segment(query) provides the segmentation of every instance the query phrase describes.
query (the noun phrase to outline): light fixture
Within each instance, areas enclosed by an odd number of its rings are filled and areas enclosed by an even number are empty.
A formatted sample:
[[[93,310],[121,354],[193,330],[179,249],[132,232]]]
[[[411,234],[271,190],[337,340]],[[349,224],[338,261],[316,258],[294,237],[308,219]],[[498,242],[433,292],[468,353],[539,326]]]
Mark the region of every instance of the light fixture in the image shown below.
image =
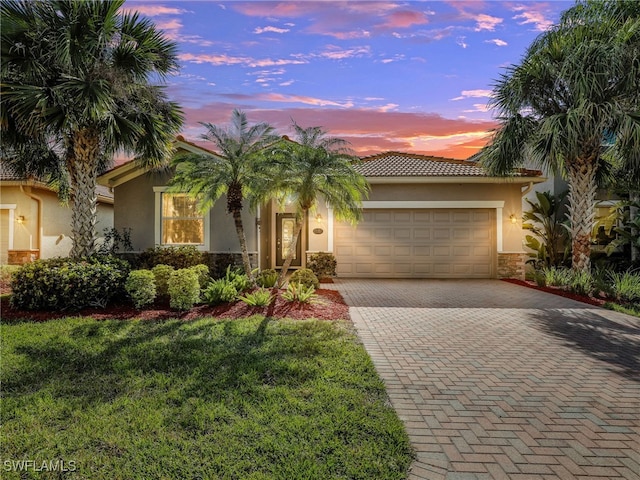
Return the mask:
[[[316,217],[316,222],[319,224],[321,224],[323,219],[321,214],[317,214]]]
[[[16,220],[18,224],[24,224],[26,220],[24,215],[20,215],[18,216],[17,216]]]
[[[517,224],[518,219],[517,218],[515,214],[511,214],[510,216],[510,220],[512,224]]]

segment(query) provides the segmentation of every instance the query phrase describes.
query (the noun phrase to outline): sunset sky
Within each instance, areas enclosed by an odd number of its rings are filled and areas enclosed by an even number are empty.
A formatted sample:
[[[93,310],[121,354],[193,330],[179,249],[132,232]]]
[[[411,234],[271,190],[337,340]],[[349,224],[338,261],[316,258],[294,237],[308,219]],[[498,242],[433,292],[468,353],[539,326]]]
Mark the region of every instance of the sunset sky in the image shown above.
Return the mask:
[[[321,126],[332,135],[348,140],[360,156],[391,150],[466,159],[486,143],[488,132],[496,125],[487,106],[493,83],[509,64],[518,63],[531,41],[552,25],[573,2],[431,1],[285,1],[156,1],[128,0],[125,6],[150,18],[179,45],[180,73],[168,79],[170,97],[182,105],[187,119],[182,133],[187,140],[198,142],[203,129],[199,122],[225,124],[234,108],[245,110],[251,123],[267,121],[281,134],[290,134],[292,118],[302,127]]]

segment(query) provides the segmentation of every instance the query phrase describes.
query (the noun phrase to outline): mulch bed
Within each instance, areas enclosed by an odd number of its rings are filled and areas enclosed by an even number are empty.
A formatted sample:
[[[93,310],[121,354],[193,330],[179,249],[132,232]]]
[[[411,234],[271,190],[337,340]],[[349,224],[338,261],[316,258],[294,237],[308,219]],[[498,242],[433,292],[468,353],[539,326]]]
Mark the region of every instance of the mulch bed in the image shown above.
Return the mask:
[[[559,287],[547,286],[543,287],[539,286],[533,281],[526,281],[515,279],[502,279],[504,281],[549,293],[585,303],[595,306],[603,306],[607,301],[606,299],[595,297],[574,294]]]
[[[203,317],[230,318],[241,318],[259,314],[274,318],[281,318],[304,319],[313,318],[325,320],[349,319],[348,308],[339,292],[326,289],[319,289],[315,292],[319,295],[314,302],[307,304],[286,301],[279,296],[269,307],[251,307],[240,301],[216,306],[198,305],[186,312],[180,312],[170,309],[168,302],[157,302],[148,308],[139,310],[130,305],[123,305],[111,306],[103,309],[91,308],[82,310],[78,312],[58,312],[32,311],[13,309],[7,297],[1,300],[0,309],[2,321],[21,319],[29,319],[35,321],[43,321],[71,316],[84,316],[93,318],[97,320],[116,319],[130,319],[137,318],[147,320],[177,319],[189,320]]]

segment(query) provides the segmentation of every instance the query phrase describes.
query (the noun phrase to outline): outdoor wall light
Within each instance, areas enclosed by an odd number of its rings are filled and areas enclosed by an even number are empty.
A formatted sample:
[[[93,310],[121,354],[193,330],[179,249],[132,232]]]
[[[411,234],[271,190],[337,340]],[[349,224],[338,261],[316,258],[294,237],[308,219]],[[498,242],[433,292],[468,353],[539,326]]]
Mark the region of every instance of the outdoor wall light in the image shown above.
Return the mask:
[[[16,219],[17,223],[22,225],[23,224],[24,224],[26,220],[24,215],[18,215]]]
[[[319,224],[321,224],[323,219],[321,214],[317,214],[316,217],[316,222]]]
[[[512,224],[517,224],[518,219],[517,218],[515,214],[511,214],[510,216],[510,220]]]

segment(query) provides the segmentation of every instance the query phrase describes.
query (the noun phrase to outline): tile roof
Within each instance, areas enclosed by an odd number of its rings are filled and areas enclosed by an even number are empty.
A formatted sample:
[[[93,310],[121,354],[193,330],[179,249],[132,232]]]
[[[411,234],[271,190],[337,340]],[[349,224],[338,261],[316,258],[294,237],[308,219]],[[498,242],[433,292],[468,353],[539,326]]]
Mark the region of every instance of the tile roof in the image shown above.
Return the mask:
[[[362,163],[356,166],[357,171],[367,177],[457,177],[487,177],[485,170],[475,162],[466,160],[461,160],[391,151],[362,158]],[[541,172],[530,170],[519,170],[513,173],[519,176],[540,176]]]
[[[48,186],[46,181],[41,179],[33,178],[28,179],[20,176],[11,171],[11,169],[5,164],[0,163],[0,181],[15,182],[21,182],[27,185],[35,183],[41,184],[45,188],[53,191],[53,189]],[[110,188],[100,185],[96,185],[96,194],[106,199],[113,200],[114,195]]]

